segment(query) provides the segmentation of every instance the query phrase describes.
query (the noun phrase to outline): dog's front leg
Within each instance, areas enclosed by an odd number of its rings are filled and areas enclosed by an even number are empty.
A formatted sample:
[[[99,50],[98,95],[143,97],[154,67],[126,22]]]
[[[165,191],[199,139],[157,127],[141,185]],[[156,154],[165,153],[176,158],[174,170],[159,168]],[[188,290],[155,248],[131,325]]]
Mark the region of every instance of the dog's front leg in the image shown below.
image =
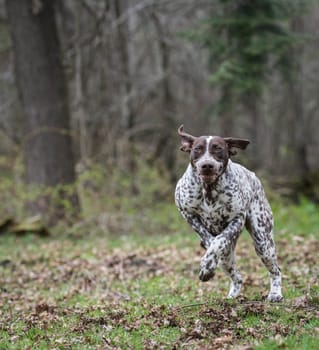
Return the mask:
[[[236,243],[239,236],[244,227],[245,217],[244,215],[237,215],[220,234],[212,240],[210,245],[206,252],[201,261],[199,277],[201,281],[207,281],[213,277],[215,273],[216,268],[220,265],[225,266],[229,266],[229,262],[232,262],[232,268],[235,268],[234,263],[235,259],[230,257],[233,256]]]
[[[200,244],[203,248],[207,250],[210,246],[213,240],[215,235],[207,230],[203,224],[198,216],[194,214],[191,214],[185,211],[181,211],[182,216],[183,216],[190,225],[195,232],[200,236],[200,240],[201,240]]]

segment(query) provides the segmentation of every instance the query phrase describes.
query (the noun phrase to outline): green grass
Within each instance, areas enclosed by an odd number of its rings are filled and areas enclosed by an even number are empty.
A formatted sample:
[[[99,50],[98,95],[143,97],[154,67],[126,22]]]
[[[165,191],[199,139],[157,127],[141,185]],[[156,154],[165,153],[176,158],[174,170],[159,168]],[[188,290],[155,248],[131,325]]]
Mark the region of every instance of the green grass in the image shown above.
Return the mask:
[[[310,234],[316,234],[318,237],[319,224],[318,205],[304,198],[302,198],[299,204],[285,204],[279,201],[272,202],[272,208],[275,214],[275,227],[279,234],[288,234],[288,236],[294,236],[296,235],[307,236]]]
[[[0,349],[181,349],[242,348],[249,347],[253,349],[318,349],[319,323],[319,297],[318,242],[319,222],[318,207],[304,199],[299,206],[285,205],[279,202],[273,203],[276,221],[276,241],[284,279],[283,283],[284,303],[270,304],[263,300],[269,290],[267,273],[254,252],[249,235],[245,231],[239,241],[237,249],[238,265],[244,277],[244,288],[242,294],[237,300],[227,301],[228,279],[220,270],[209,283],[201,283],[197,276],[200,259],[203,252],[199,246],[197,237],[180,217],[173,204],[159,204],[143,209],[141,221],[136,215],[137,211],[132,206],[127,222],[120,222],[118,228],[103,230],[93,221],[64,230],[57,228],[49,238],[41,238],[31,234],[17,237],[9,233],[0,236]]]

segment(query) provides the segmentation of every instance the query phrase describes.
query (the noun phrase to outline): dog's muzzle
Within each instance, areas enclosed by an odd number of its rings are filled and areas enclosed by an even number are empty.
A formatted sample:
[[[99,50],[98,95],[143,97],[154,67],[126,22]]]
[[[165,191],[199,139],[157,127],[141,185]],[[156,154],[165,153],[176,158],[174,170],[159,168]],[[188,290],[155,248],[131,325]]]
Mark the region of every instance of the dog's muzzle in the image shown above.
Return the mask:
[[[197,164],[197,168],[200,177],[204,183],[209,184],[214,183],[217,179],[219,175],[218,172],[218,166],[216,166],[215,162],[214,162],[210,160],[204,160],[206,161],[202,161]]]

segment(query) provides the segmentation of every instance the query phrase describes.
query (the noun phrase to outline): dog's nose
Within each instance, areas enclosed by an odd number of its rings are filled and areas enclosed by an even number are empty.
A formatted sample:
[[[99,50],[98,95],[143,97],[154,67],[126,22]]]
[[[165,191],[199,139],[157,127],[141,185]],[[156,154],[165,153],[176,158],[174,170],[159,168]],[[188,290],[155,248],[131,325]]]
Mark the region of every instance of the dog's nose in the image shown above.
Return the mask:
[[[201,165],[201,169],[204,171],[211,171],[215,168],[214,167],[212,163],[205,163]]]

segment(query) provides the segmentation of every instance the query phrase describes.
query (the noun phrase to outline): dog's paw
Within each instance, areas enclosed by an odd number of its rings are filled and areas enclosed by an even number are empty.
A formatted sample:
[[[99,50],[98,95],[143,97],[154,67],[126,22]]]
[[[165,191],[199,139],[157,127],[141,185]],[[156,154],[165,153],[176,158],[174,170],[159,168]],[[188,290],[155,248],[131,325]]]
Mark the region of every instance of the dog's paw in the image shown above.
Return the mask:
[[[209,249],[203,257],[201,261],[200,267],[199,278],[201,281],[205,282],[214,277],[215,271],[217,267],[218,263],[218,259],[211,248],[211,246]]]
[[[217,258],[214,256],[209,256],[205,255],[202,260],[200,265],[199,278],[202,282],[205,282],[209,280],[214,277],[216,268],[217,266]]]
[[[200,272],[199,273],[199,279],[203,282],[205,282],[213,278],[215,274],[215,271],[212,269],[201,268]]]
[[[274,293],[270,293],[267,298],[267,301],[275,303],[278,302],[282,302],[283,300],[283,296],[280,294]]]

